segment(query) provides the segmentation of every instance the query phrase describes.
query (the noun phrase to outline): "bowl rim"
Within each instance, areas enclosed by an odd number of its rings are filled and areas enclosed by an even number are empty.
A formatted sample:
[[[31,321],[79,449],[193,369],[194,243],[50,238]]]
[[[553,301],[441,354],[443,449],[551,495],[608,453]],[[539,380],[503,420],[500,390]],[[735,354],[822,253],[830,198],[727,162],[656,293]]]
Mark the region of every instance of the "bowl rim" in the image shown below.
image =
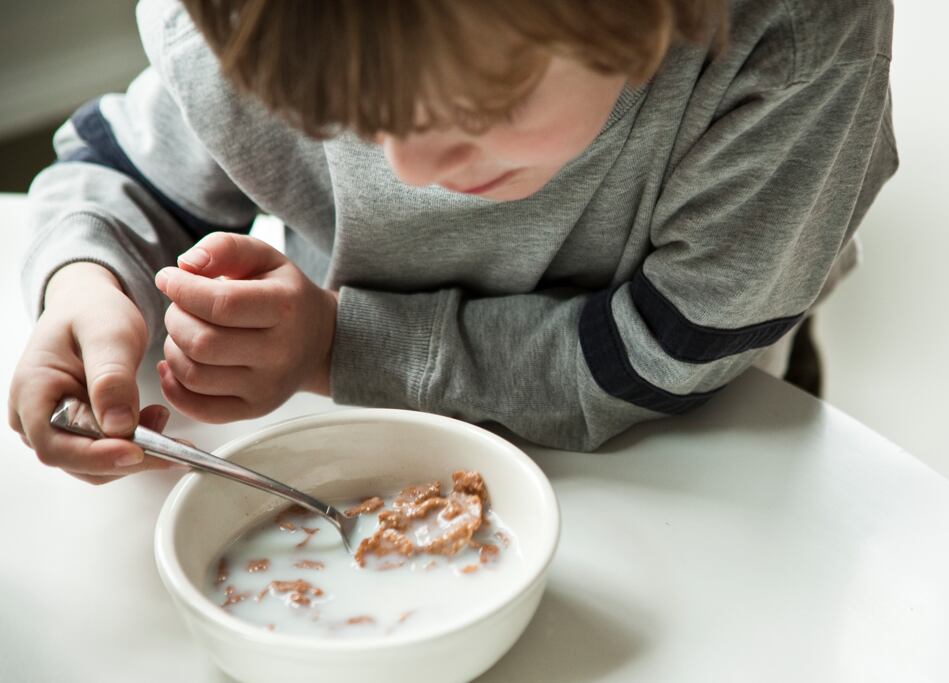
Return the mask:
[[[171,530],[177,522],[182,501],[191,495],[201,480],[199,472],[187,473],[172,489],[161,508],[155,525],[154,552],[159,575],[170,594],[204,619],[224,630],[256,644],[334,653],[374,651],[443,639],[487,619],[515,603],[538,581],[544,578],[558,546],[560,533],[560,510],[552,485],[538,465],[522,450],[507,440],[479,426],[450,417],[413,410],[382,408],[352,408],[309,414],[282,420],[226,442],[212,452],[217,456],[227,458],[264,441],[307,428],[371,422],[407,422],[469,432],[507,452],[518,466],[525,469],[539,485],[541,507],[548,522],[539,529],[541,551],[502,599],[492,602],[489,608],[468,619],[458,620],[447,629],[404,635],[399,633],[346,640],[268,631],[225,612],[186,577],[175,550]]]

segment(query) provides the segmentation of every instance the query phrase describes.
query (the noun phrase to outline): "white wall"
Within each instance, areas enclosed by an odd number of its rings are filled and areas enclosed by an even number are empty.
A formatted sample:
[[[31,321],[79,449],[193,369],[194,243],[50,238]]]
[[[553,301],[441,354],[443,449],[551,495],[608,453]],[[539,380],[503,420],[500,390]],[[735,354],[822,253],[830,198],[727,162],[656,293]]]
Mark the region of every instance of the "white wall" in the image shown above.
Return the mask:
[[[826,399],[949,476],[949,306],[949,208],[949,54],[945,32],[949,29],[949,4],[919,0],[897,2],[892,80],[895,131],[902,167],[881,193],[860,231],[865,249],[863,265],[829,300],[818,316],[828,368]]]

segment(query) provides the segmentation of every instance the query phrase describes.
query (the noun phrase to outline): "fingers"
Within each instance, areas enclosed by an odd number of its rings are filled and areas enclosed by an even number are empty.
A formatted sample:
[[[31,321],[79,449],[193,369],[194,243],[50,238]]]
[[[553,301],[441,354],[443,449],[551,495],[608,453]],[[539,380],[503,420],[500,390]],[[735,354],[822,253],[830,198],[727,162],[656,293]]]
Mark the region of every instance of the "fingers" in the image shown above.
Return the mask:
[[[266,281],[262,276],[289,263],[285,256],[265,243],[249,236],[226,233],[211,233],[179,258],[180,268],[165,268],[156,275],[156,286],[182,309],[203,320],[221,326],[241,328],[265,328],[275,326],[286,314],[279,302],[279,283]]]
[[[16,369],[11,384],[8,417],[10,424],[44,464],[83,474],[113,474],[125,471],[128,463],[141,463],[142,457],[141,450],[129,442],[109,439],[99,442],[66,433],[52,427],[48,422],[52,413],[62,396],[74,396],[87,400],[88,396],[83,382],[84,374],[83,360],[79,357],[73,328],[69,324],[45,314],[38,322]]]
[[[250,236],[221,232],[216,232],[205,237],[178,258],[180,267],[188,271],[210,278],[224,276],[236,279],[248,278],[279,267],[286,261],[286,257],[266,243]]]
[[[122,477],[118,475],[110,476],[90,475],[86,475],[70,472],[66,472],[75,478],[86,483],[97,486],[112,482]]]
[[[183,387],[195,393],[211,396],[239,396],[253,385],[253,372],[250,368],[241,366],[221,366],[198,363],[187,356],[177,345],[171,337],[167,336],[164,343],[164,357],[174,376]]]
[[[121,476],[153,469],[166,469],[170,464],[159,459],[145,456],[141,449],[131,442],[123,439],[106,439],[94,440],[57,430],[45,425],[46,429],[38,430],[34,445],[38,457],[44,464],[61,468],[74,475],[87,475],[83,480],[92,483],[106,483],[103,476],[110,481]],[[150,405],[141,411],[142,424],[156,431],[162,432],[169,418],[169,411],[161,405]]]
[[[194,392],[183,386],[177,379],[166,361],[160,361],[157,366],[163,395],[179,412],[193,419],[210,423],[221,423],[253,417],[252,407],[245,399],[235,396],[210,396]]]
[[[214,234],[201,241],[179,259],[180,268],[165,268],[156,275],[156,286],[173,302],[166,314],[165,360],[158,365],[164,397],[186,415],[209,423],[251,418],[269,412],[299,388],[323,387],[313,377],[328,363],[335,324],[335,297],[315,285],[280,253],[260,241],[231,234]]]
[[[104,483],[122,475],[146,470],[166,467],[164,462],[151,458],[145,458],[140,448],[129,441],[117,439],[94,440],[60,431],[49,424],[49,417],[61,397],[65,395],[85,396],[83,388],[73,376],[47,368],[32,367],[31,391],[18,391],[15,398],[16,414],[11,416],[11,425],[21,434],[21,438],[36,454],[40,461],[48,466],[60,468],[91,483]],[[163,429],[168,420],[168,410],[160,406],[150,406],[142,411],[143,422],[154,428]]]
[[[19,434],[23,443],[29,447],[30,445],[29,439],[26,436],[22,421],[19,416],[14,407],[14,402],[13,393],[11,390],[11,396],[8,400],[8,423],[11,429]]]
[[[38,459],[46,465],[60,467],[74,463],[83,456],[76,449],[83,450],[91,440],[72,436],[53,428],[48,421],[61,397],[69,395],[85,397],[85,389],[73,374],[60,369],[40,365],[27,354],[15,373],[11,388],[10,407],[10,425],[21,434],[22,441],[36,452]],[[106,466],[110,470],[113,464],[109,462]]]
[[[266,330],[226,327],[211,324],[189,313],[173,302],[165,312],[165,325],[167,332],[179,349],[195,362],[208,365],[225,366],[249,366],[261,359],[261,344],[268,342],[260,336],[266,334]]]
[[[215,325],[239,328],[265,328],[275,326],[282,318],[280,307],[273,305],[272,285],[261,280],[214,279],[194,274],[178,268],[163,268],[156,276],[155,282],[158,289],[181,308],[199,318]]]
[[[143,408],[140,412],[140,424],[147,428],[160,433],[164,431],[170,417],[170,413],[168,409],[158,404],[154,404]]]
[[[145,462],[144,454],[140,448],[129,441],[118,439],[105,439],[95,440],[63,432],[53,429],[49,429],[37,435],[33,440],[34,448],[38,457],[43,464],[65,470],[71,474],[120,476],[149,469],[151,464]]]
[[[170,466],[163,461],[145,456],[139,447],[124,439],[88,439],[53,428],[49,422],[53,410],[64,396],[74,396],[91,403],[97,419],[107,433],[129,433],[138,419],[145,425],[160,431],[168,421],[168,410],[160,406],[148,406],[139,414],[139,399],[135,375],[147,341],[147,330],[141,314],[130,300],[117,289],[93,289],[73,302],[61,297],[57,306],[49,305],[37,322],[12,378],[8,408],[8,422],[43,464],[59,468],[90,483],[104,483],[125,474]],[[116,426],[117,411],[123,420],[132,419]]]
[[[82,357],[86,386],[90,403],[97,420],[105,433],[114,436],[126,436],[133,431],[138,420],[139,395],[136,380],[136,373],[147,345],[147,331],[141,315],[136,311],[134,315],[110,314],[94,321],[87,318],[76,323],[73,332]]]
[[[130,458],[127,451],[113,462],[112,474],[85,475],[74,472],[70,473],[78,478],[94,485],[99,485],[113,481],[126,475],[151,470],[162,470],[182,467],[179,464],[145,454],[140,460],[137,450]],[[170,417],[170,411],[160,404],[152,404],[141,409],[139,421],[141,425],[156,432],[162,433],[167,425]],[[129,462],[132,464],[115,465],[115,461],[122,462]],[[122,442],[123,447],[128,442]]]

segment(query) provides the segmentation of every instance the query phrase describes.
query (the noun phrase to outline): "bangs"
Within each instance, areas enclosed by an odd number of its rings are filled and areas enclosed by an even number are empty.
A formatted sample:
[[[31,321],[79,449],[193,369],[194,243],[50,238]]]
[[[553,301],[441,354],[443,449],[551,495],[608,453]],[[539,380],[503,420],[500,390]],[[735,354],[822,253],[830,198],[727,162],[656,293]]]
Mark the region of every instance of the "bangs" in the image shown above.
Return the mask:
[[[700,42],[717,32],[723,37],[727,0],[496,0],[182,0],[219,59],[224,76],[242,91],[250,93],[294,126],[317,138],[332,137],[346,128],[368,139],[382,132],[401,137],[434,127],[455,125],[472,132],[479,132],[506,118],[541,80],[553,55],[571,58],[599,72],[625,74],[634,82],[648,79],[677,38]]]
[[[226,3],[232,11],[222,13],[216,0],[193,0],[186,2],[220,61],[223,75],[240,89],[258,97],[267,107],[310,136],[327,139],[346,128],[368,139],[382,132],[400,136],[444,125],[458,125],[476,133],[502,119],[530,93],[545,71],[550,58],[540,49],[499,26],[488,26],[472,12],[422,0],[386,0],[371,3],[372,11],[368,13],[360,2],[321,2],[314,0],[240,0]]]

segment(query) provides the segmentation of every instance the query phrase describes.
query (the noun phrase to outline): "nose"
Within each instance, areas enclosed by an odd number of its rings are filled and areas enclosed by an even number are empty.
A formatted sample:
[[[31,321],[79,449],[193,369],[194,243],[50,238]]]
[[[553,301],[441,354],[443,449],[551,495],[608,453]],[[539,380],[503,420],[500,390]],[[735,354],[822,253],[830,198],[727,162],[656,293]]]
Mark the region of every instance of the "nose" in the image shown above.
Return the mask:
[[[385,156],[392,170],[401,181],[412,186],[423,187],[449,178],[477,158],[477,147],[469,141],[456,138],[450,134],[435,131],[415,134],[402,138],[387,135],[383,136],[382,145]]]

